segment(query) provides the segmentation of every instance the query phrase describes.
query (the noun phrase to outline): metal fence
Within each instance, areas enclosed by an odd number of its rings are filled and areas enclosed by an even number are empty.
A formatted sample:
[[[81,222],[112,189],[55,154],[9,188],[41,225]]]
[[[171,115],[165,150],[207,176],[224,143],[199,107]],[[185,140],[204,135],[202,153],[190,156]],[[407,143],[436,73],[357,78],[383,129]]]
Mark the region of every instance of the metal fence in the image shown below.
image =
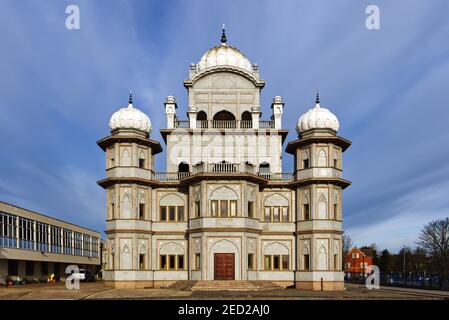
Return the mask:
[[[390,286],[405,287],[425,289],[434,289],[449,290],[449,280],[444,281],[436,274],[423,273],[411,272],[405,274],[405,275],[401,272],[392,272],[388,273],[384,272],[380,272],[380,286]],[[365,281],[369,274],[345,272],[345,282],[352,283],[356,283],[365,284]]]

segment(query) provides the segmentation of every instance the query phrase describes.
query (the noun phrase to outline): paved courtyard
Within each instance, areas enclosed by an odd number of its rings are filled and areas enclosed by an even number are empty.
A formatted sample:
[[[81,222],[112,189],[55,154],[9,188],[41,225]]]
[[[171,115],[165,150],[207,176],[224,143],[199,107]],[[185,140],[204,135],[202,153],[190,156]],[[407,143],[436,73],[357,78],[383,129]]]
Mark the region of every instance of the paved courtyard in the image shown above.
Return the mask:
[[[78,290],[66,290],[64,283],[52,284],[28,285],[16,287],[0,289],[0,300],[28,300],[51,299],[191,299],[195,300],[204,299],[225,299],[229,300],[238,299],[256,300],[261,299],[265,300],[270,299],[290,299],[309,300],[332,299],[352,300],[369,299],[381,300],[383,299],[392,300],[415,299],[449,299],[449,292],[412,289],[408,289],[384,287],[379,290],[368,290],[363,286],[351,284],[347,284],[345,292],[318,292],[302,291],[294,289],[290,289],[271,291],[242,291],[238,292],[230,291],[190,291],[166,289],[114,289],[106,286],[100,281],[92,283],[81,283],[81,288]]]

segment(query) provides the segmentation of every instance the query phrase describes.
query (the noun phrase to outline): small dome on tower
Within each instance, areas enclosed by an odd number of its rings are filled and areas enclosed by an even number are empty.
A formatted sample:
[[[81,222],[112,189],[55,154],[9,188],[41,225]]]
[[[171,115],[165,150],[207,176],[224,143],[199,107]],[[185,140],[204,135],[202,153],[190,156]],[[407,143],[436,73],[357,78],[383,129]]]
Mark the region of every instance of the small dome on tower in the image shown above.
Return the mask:
[[[330,111],[326,108],[321,107],[318,93],[317,92],[316,104],[314,108],[310,109],[300,117],[297,123],[296,130],[298,135],[302,132],[312,129],[321,128],[335,130],[333,131],[337,132],[339,128],[339,122],[336,116]]]
[[[128,107],[122,108],[117,111],[111,116],[109,124],[111,131],[118,129],[134,129],[146,132],[151,133],[152,128],[150,120],[148,116],[144,113],[138,109],[133,107],[132,93],[130,93]]]

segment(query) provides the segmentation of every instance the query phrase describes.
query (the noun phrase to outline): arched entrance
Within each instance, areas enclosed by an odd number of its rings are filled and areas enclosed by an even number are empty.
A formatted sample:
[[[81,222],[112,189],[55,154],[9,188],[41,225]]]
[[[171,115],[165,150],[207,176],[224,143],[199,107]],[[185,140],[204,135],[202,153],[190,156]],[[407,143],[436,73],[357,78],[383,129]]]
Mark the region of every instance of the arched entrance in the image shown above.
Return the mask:
[[[235,116],[231,112],[224,110],[222,110],[214,115],[213,120],[213,128],[219,128],[223,129],[236,128],[236,120]]]

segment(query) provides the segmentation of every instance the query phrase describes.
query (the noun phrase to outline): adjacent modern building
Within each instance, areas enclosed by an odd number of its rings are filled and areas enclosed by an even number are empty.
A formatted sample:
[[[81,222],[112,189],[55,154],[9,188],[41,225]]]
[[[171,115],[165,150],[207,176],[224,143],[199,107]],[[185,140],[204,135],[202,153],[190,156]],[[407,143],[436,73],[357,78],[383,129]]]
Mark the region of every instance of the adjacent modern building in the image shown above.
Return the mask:
[[[76,265],[93,269],[100,265],[100,233],[66,222],[0,201],[0,279],[4,282],[8,279],[19,277],[27,282],[46,282],[50,274],[54,274],[56,280],[65,278],[65,270],[68,265]]]
[[[321,105],[318,94],[314,105],[299,118],[297,125],[298,138],[286,144],[286,151],[294,156],[294,172],[284,172],[282,168],[282,151],[288,131],[281,125],[285,106],[281,96],[274,97],[271,107],[272,113],[266,120],[261,117],[260,94],[266,82],[260,78],[259,67],[236,48],[228,44],[223,30],[221,44],[208,50],[197,63],[189,66],[188,79],[183,82],[188,95],[187,119],[182,120],[175,98],[169,95],[165,100],[166,127],[159,131],[166,145],[167,167],[166,172],[154,172],[154,156],[162,151],[161,144],[150,137],[152,126],[148,116],[135,107],[131,95],[127,106],[113,114],[109,123],[111,134],[97,142],[106,155],[106,177],[97,183],[106,190],[106,220],[107,248],[105,278],[117,287],[163,287],[180,280],[246,280],[269,281],[285,286],[314,290],[343,290],[342,251],[342,191],[351,183],[342,177],[344,151],[350,146],[351,142],[337,135],[339,123],[335,115]]]

